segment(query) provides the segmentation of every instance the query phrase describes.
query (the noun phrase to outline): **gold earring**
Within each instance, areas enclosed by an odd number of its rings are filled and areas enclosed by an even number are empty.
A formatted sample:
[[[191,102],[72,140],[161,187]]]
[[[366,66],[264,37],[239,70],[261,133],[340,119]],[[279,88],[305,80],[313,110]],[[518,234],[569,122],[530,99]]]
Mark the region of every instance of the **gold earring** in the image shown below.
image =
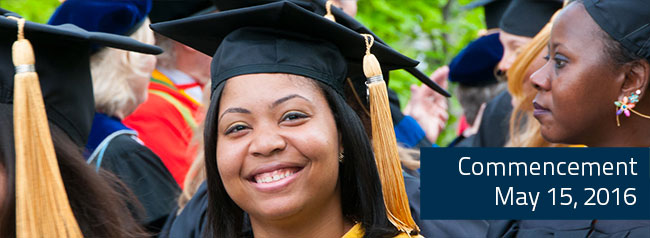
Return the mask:
[[[650,119],[650,116],[646,115],[632,109],[636,106],[635,105],[639,102],[639,96],[641,92],[641,90],[636,90],[636,91],[632,93],[630,97],[624,97],[622,101],[615,101],[614,103],[616,107],[616,116],[617,126],[621,127],[620,126],[620,124],[619,115],[623,114],[627,117],[629,117],[631,112],[636,114],[647,119]]]
[[[340,152],[338,158],[339,162],[342,163],[343,163],[344,159],[344,156],[342,152]]]

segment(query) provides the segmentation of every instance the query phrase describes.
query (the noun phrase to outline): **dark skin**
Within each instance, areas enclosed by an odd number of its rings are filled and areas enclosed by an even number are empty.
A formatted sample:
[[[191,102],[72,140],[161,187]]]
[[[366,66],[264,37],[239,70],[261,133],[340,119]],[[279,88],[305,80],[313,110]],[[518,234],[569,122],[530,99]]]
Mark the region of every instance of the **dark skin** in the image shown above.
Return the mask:
[[[595,21],[591,18],[583,5],[579,3],[572,3],[564,9],[555,22],[551,33],[548,60],[545,65],[531,76],[531,83],[538,92],[534,102],[538,106],[534,116],[541,124],[541,133],[546,140],[554,143],[583,144],[592,147],[650,147],[650,121],[632,113],[631,117],[620,116],[621,126],[617,128],[614,102],[630,95],[637,90],[641,90],[640,100],[634,109],[642,114],[650,114],[650,100],[645,97],[650,75],[650,64],[645,60],[637,60],[618,66],[605,50],[603,31]]]

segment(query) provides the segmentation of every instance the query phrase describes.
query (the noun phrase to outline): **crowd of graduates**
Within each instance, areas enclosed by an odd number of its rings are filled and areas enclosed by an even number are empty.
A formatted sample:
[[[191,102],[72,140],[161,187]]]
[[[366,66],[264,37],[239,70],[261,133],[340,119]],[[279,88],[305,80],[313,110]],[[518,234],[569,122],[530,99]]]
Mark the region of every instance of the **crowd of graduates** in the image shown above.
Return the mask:
[[[650,237],[650,220],[554,220],[420,220],[420,177],[420,148],[434,146],[457,147],[650,147],[650,104],[644,96],[650,82],[650,3],[645,0],[479,0],[466,5],[464,9],[484,8],[486,29],[448,63],[428,77],[415,67],[419,63],[395,50],[355,19],[358,0],[64,0],[45,24],[33,23],[8,9],[0,10],[0,237]],[[396,92],[386,88],[391,70],[404,69],[423,84],[411,86],[411,98],[402,110]],[[435,144],[449,117],[447,97],[455,96],[463,108],[456,139],[448,145]],[[458,85],[452,93],[446,90],[450,82]]]

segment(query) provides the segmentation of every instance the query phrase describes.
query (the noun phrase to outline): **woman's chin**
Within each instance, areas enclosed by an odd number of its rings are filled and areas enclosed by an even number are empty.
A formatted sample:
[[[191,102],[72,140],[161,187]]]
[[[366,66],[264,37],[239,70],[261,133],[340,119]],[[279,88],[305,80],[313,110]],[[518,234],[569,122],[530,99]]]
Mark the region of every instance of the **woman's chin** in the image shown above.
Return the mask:
[[[551,126],[545,126],[543,124],[540,130],[540,133],[544,140],[551,143],[566,143],[566,136],[561,133],[559,133]]]
[[[278,198],[265,201],[257,205],[257,211],[247,211],[250,215],[266,221],[273,220],[280,220],[288,218],[296,214],[302,210],[298,202],[294,202],[290,199],[284,198]]]

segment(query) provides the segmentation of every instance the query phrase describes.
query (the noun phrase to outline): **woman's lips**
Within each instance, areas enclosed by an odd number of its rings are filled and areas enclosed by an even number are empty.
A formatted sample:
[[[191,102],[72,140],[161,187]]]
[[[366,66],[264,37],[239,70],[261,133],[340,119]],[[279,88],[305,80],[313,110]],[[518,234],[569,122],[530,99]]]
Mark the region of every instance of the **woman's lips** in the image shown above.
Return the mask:
[[[268,183],[278,181],[283,179],[292,175],[300,169],[296,167],[291,167],[293,168],[284,168],[268,172],[258,174],[253,177],[254,182],[259,183]]]
[[[259,191],[262,192],[276,192],[281,190],[289,186],[301,173],[303,167],[290,166],[276,165],[270,166],[263,166],[266,168],[261,168],[257,170],[252,175],[248,177],[249,183]]]
[[[534,109],[533,113],[535,117],[537,117],[546,114],[550,113],[550,110],[547,108],[546,108],[535,101],[533,101],[533,105]]]

